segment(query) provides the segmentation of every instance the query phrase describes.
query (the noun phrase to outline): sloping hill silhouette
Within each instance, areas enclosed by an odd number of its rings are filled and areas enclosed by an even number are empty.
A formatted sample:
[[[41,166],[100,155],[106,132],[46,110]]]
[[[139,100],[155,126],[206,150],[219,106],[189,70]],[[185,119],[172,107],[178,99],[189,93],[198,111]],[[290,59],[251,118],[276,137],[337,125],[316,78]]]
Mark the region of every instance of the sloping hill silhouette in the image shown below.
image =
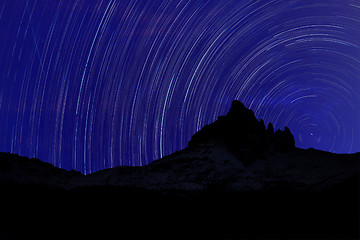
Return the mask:
[[[248,109],[239,101],[234,101],[227,116],[220,116],[217,121],[204,127],[191,138],[188,147],[142,167],[117,167],[103,170],[87,175],[74,171],[67,171],[36,159],[30,159],[7,153],[0,153],[1,211],[1,238],[81,238],[85,237],[100,238],[235,238],[333,238],[347,239],[359,237],[359,168],[360,154],[334,154],[312,149],[305,150],[296,148],[294,138],[288,128],[275,131],[271,123],[266,128],[262,120],[258,121],[252,111]]]

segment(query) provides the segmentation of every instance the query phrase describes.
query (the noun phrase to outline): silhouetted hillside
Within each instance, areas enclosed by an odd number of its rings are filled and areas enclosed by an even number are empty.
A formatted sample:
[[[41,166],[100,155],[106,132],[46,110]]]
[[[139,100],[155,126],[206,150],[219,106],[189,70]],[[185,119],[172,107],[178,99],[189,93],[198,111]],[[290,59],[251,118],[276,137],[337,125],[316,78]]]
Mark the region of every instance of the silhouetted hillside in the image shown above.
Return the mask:
[[[219,117],[214,123],[207,125],[192,137],[186,149],[177,152],[142,167],[118,167],[103,170],[87,175],[74,171],[67,171],[36,159],[30,159],[7,153],[0,153],[1,213],[1,238],[7,238],[158,238],[315,238],[350,239],[359,237],[359,168],[360,154],[334,154],[312,149],[305,150],[296,148],[294,139],[289,129],[275,131],[271,124],[266,128],[262,120],[258,121],[252,111],[245,108],[241,102],[234,101],[228,115]]]

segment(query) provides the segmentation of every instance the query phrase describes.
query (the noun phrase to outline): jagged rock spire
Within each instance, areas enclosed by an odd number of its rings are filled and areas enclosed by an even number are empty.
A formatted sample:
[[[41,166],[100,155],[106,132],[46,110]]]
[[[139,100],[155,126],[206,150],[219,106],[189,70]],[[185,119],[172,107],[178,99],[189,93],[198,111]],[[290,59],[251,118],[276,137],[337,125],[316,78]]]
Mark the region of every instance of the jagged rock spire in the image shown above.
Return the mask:
[[[226,145],[232,153],[243,159],[244,157],[243,153],[246,152],[251,159],[261,157],[269,148],[275,148],[284,151],[289,151],[295,147],[295,141],[290,131],[286,126],[284,131],[278,130],[275,133],[273,125],[270,122],[266,130],[263,120],[257,120],[253,111],[245,107],[240,101],[234,100],[232,103],[229,113],[225,116],[218,117],[218,120],[211,124],[205,126],[199,131],[193,135],[188,145],[190,148],[205,144],[211,141],[222,142]]]

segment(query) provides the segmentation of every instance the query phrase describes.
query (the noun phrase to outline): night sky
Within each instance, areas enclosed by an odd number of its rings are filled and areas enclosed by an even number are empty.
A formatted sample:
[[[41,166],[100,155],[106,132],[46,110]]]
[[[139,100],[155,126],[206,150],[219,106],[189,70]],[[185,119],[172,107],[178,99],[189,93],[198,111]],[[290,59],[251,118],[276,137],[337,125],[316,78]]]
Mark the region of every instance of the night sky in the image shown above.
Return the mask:
[[[30,157],[36,157],[66,169],[75,169],[85,173],[120,165],[143,165],[184,148],[195,132],[228,112],[232,101],[238,99],[255,112],[257,118],[273,123],[276,128],[290,127],[298,147],[319,149],[339,153],[360,152],[360,2],[356,0],[280,0],[272,1],[236,0],[212,1],[179,0],[175,1],[75,0],[0,0],[0,151],[15,153]]]

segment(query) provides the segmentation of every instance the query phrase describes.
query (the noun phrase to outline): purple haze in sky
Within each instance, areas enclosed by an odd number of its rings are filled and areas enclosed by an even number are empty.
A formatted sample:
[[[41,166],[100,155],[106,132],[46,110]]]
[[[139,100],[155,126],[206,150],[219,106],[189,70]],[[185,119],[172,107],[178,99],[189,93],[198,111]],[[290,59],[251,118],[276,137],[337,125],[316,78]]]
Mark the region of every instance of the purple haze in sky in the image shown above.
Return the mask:
[[[255,112],[256,117],[264,119],[265,123],[272,122],[276,128],[289,127],[294,135],[297,147],[318,149],[340,153],[360,152],[360,2],[353,0],[290,0],[262,1],[244,0],[180,1],[52,0],[1,0],[0,8],[0,151],[16,153],[50,162],[62,168],[79,170],[85,173],[120,165],[143,165],[185,147],[193,134],[206,124],[227,113],[233,100],[238,99]]]

